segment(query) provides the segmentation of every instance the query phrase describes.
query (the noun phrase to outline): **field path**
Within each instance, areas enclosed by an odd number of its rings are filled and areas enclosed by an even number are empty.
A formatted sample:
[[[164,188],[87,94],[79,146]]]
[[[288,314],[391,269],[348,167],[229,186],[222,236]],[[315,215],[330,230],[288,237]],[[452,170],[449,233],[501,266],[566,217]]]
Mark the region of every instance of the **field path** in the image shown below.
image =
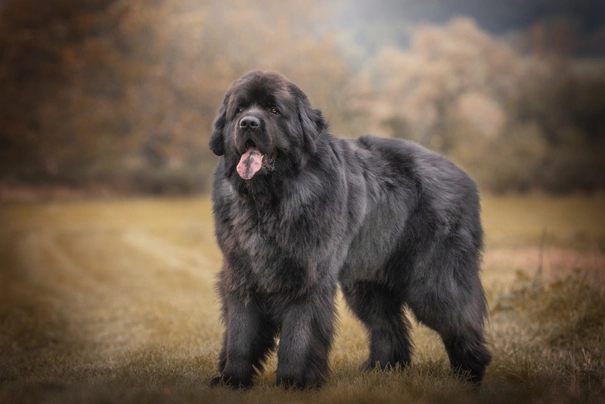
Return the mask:
[[[213,291],[214,275],[221,263],[209,222],[208,200],[188,201],[146,201],[11,204],[1,211],[0,254],[4,264],[0,276],[0,315],[20,324],[6,334],[5,345],[12,336],[18,341],[10,344],[14,355],[24,348],[26,354],[12,356],[23,367],[39,353],[27,348],[35,347],[60,351],[61,360],[71,361],[76,357],[79,366],[112,367],[130,361],[139,354],[165,350],[168,345],[180,345],[183,349],[175,355],[205,356],[213,362],[215,353],[207,350],[208,342],[200,343],[199,338],[219,340],[218,305]],[[15,369],[5,369],[1,372],[12,373]],[[41,318],[36,317],[42,312],[47,313]]]

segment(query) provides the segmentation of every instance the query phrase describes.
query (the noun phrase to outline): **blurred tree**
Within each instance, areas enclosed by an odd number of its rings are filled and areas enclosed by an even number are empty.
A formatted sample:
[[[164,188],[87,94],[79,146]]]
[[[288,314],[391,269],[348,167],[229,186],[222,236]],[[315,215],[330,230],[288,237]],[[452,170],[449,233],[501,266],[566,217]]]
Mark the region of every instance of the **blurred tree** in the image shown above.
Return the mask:
[[[253,68],[279,70],[301,85],[328,114],[334,112],[341,96],[339,90],[349,78],[347,67],[335,51],[335,42],[322,26],[325,16],[322,7],[313,2],[306,4],[302,14],[299,4],[292,1],[262,0],[251,4],[239,1],[107,0],[82,1],[74,0],[10,0],[0,6],[0,98],[0,171],[3,181],[67,181],[77,185],[93,182],[128,184],[137,181],[147,184],[155,180],[144,176],[158,176],[157,181],[176,180],[169,172],[180,172],[186,179],[184,188],[201,186],[191,175],[207,178],[215,161],[207,146],[211,123],[225,91],[238,76]]]
[[[511,91],[510,82],[514,69],[515,53],[505,43],[497,41],[478,29],[472,21],[467,19],[458,19],[443,27],[421,26],[414,30],[411,39],[411,46],[408,50],[392,47],[385,47],[360,75],[359,80],[364,83],[360,88],[362,95],[353,97],[354,102],[362,103],[374,121],[372,126],[375,131],[390,136],[403,136],[395,131],[385,131],[384,122],[405,122],[407,136],[425,145],[446,153],[453,147],[456,140],[450,136],[449,121],[460,116],[460,102],[465,100],[464,95],[481,94],[480,100],[499,115],[499,101]],[[468,118],[482,128],[490,126],[489,132],[497,132],[499,118],[493,118],[493,122],[482,123],[490,116],[477,116],[467,112]]]
[[[352,137],[368,133],[409,138],[448,155],[469,170],[486,187],[495,191],[541,189],[564,192],[605,188],[605,165],[601,157],[605,151],[605,88],[603,60],[574,60],[578,40],[574,19],[558,18],[536,23],[537,31],[544,30],[544,46],[540,52],[515,48],[510,41],[487,34],[472,19],[455,19],[444,26],[412,25],[396,18],[399,9],[389,0],[378,3],[392,6],[368,14],[392,11],[384,28],[371,32],[380,25],[380,18],[363,33],[344,40],[334,33],[327,1],[313,0],[302,5],[295,1],[192,0],[8,0],[0,4],[0,184],[50,182],[75,185],[106,184],[118,189],[157,192],[189,192],[203,189],[216,159],[206,147],[212,123],[224,93],[235,78],[252,69],[279,70],[301,87],[330,120],[334,134]],[[439,1],[414,5],[418,14],[443,3]],[[380,39],[383,34],[391,39],[385,47]]]
[[[601,161],[605,152],[605,75],[605,64],[602,60],[575,61],[560,53],[525,55],[515,50],[504,40],[492,37],[478,28],[472,20],[456,19],[442,27],[421,25],[412,30],[408,50],[387,45],[358,74],[359,85],[351,89],[350,108],[365,111],[364,119],[373,132],[388,136],[409,138],[447,155],[468,169],[484,187],[498,192],[540,189],[556,192],[586,191],[605,188],[605,164]]]

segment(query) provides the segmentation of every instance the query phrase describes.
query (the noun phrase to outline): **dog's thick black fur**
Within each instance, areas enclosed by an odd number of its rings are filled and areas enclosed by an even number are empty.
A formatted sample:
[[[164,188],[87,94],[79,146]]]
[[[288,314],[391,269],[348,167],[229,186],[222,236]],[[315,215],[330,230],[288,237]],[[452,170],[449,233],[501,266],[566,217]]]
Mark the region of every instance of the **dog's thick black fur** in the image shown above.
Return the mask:
[[[440,333],[454,371],[468,373],[473,381],[480,382],[491,359],[482,330],[487,307],[479,275],[483,236],[478,193],[475,183],[451,162],[412,142],[367,136],[355,140],[331,137],[321,111],[312,108],[307,97],[297,86],[276,73],[256,71],[237,79],[225,97],[210,140],[210,149],[220,157],[214,176],[212,199],[216,234],[224,259],[217,286],[222,303],[222,318],[226,327],[218,363],[219,376],[211,384],[225,383],[234,387],[249,387],[270,351],[278,349],[277,384],[297,387],[320,386],[329,372],[328,357],[333,338],[335,315],[335,296],[339,282],[347,303],[367,328],[370,341],[370,354],[365,367],[394,367],[410,363],[409,323],[403,309],[409,306],[419,321]],[[252,149],[262,156],[262,167],[242,175],[253,161]]]

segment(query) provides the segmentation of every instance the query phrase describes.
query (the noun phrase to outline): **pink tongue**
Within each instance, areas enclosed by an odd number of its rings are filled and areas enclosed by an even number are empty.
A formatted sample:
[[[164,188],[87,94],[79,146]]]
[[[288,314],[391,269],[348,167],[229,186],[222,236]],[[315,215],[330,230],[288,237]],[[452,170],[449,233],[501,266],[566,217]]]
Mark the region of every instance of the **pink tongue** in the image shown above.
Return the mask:
[[[239,164],[237,166],[237,171],[241,178],[247,180],[251,179],[260,169],[262,165],[262,155],[258,149],[254,148],[250,148],[241,156]]]

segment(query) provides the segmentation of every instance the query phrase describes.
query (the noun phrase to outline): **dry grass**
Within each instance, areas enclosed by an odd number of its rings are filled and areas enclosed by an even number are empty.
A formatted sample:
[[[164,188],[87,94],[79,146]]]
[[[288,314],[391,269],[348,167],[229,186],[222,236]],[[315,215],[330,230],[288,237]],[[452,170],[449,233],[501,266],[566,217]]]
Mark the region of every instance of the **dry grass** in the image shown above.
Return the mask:
[[[449,375],[444,348],[435,333],[415,324],[413,334],[416,345],[415,362],[403,372],[359,372],[357,368],[367,354],[366,334],[340,301],[339,331],[331,358],[333,373],[322,391],[288,391],[273,387],[275,357],[252,390],[240,392],[208,387],[208,380],[213,376],[222,327],[218,321],[218,307],[212,279],[220,264],[220,254],[215,245],[207,199],[3,203],[0,207],[0,402],[236,402],[240,403],[383,402],[605,402],[605,254],[605,201],[601,199],[566,198],[558,199],[534,198],[489,198],[483,203],[488,248],[485,256],[483,277],[492,313],[488,329],[494,358],[481,391]],[[548,230],[542,255],[539,248],[543,228]],[[534,275],[541,261],[543,270],[539,278]]]

